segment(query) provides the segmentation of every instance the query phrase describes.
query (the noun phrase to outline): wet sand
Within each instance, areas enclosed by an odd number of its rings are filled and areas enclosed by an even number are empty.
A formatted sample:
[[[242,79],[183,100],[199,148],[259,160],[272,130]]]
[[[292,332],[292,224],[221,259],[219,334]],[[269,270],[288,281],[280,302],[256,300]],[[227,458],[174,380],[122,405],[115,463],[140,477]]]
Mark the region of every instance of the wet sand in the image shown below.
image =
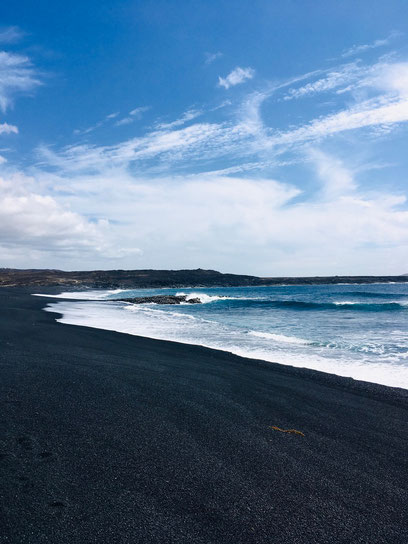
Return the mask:
[[[53,314],[42,311],[48,299],[30,296],[26,289],[0,289],[0,477],[0,542],[16,544],[161,543],[189,544],[314,543],[408,543],[408,447],[408,392],[312,371],[247,359],[215,350],[57,323]],[[272,426],[300,431],[305,435],[274,430]]]

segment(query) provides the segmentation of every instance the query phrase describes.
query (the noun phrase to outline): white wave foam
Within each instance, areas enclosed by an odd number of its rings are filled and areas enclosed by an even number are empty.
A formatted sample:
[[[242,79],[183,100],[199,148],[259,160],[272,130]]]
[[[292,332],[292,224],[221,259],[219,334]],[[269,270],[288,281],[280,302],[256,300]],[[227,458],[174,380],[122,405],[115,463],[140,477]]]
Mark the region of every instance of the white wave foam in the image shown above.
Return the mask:
[[[146,304],[140,305],[129,304],[124,307],[125,310],[135,313],[139,311],[144,313],[151,312],[155,314],[159,313],[165,316],[174,316],[183,318],[188,319],[194,321],[207,321],[202,319],[198,319],[195,317],[188,314],[185,314],[178,312],[161,310],[157,308],[155,302],[150,304]]]
[[[249,335],[258,337],[272,340],[278,342],[283,342],[292,344],[307,345],[312,343],[310,341],[295,337],[272,333],[256,331],[249,331]]]
[[[48,304],[46,310],[63,315],[58,321],[69,324],[91,327],[158,339],[198,345],[233,353],[249,358],[275,362],[296,367],[312,369],[355,379],[408,389],[408,377],[407,368],[401,357],[396,355],[385,358],[381,361],[373,361],[373,353],[368,353],[366,357],[358,359],[345,355],[332,357],[325,352],[325,348],[305,344],[306,340],[278,334],[271,338],[275,342],[265,342],[267,333],[259,331],[249,331],[256,334],[245,334],[242,329],[238,329],[212,321],[208,321],[179,312],[165,310],[144,306],[129,306],[122,303],[102,304],[97,300],[91,302],[73,301],[60,301]],[[129,311],[122,311],[126,307]]]
[[[249,358],[264,360],[290,366],[315,370],[353,379],[399,388],[408,389],[408,378],[405,366],[399,364],[385,363],[375,363],[371,362],[368,364],[363,362],[332,359],[314,354],[294,354],[286,352],[267,352],[263,350],[250,350],[238,347],[231,351],[238,355]]]
[[[362,306],[371,306],[375,304],[377,306],[383,305],[387,305],[391,303],[399,304],[399,302],[395,301],[380,302],[374,301],[376,302],[371,302],[351,301],[336,301],[332,304],[339,306],[357,305]]]
[[[351,306],[355,305],[364,306],[374,306],[372,305],[386,307],[392,304],[404,307],[408,306],[408,302],[403,302],[395,300],[390,300],[386,302],[380,302],[374,301],[376,302],[347,301],[339,301],[333,302],[334,305],[339,306]]]
[[[58,294],[44,294],[38,293],[32,295],[34,296],[44,297],[51,298],[59,298],[77,300],[105,300],[108,296],[121,293],[127,291],[124,289],[118,289],[114,290],[98,290],[80,291],[76,292],[74,291],[65,292]]]
[[[214,302],[220,300],[235,300],[238,298],[236,297],[232,297],[212,295],[208,295],[204,293],[195,292],[191,293],[178,292],[175,296],[186,296],[187,301],[192,299],[197,298],[204,304]]]

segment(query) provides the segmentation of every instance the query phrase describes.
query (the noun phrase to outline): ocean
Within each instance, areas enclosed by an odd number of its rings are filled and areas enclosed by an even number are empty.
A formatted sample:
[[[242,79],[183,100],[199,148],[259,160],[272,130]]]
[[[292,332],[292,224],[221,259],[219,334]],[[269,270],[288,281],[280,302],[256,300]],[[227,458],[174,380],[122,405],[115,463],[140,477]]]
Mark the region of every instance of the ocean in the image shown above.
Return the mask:
[[[408,389],[408,284],[388,284],[362,285],[321,285],[166,289],[100,290],[62,293],[54,298],[65,298],[48,304],[45,311],[62,314],[58,321],[69,324],[93,327],[153,338],[200,345],[231,352],[242,356],[322,371],[361,380]],[[199,297],[203,304],[160,305],[154,304],[135,305],[118,301],[117,298],[157,295],[160,294],[185,294],[192,298]]]

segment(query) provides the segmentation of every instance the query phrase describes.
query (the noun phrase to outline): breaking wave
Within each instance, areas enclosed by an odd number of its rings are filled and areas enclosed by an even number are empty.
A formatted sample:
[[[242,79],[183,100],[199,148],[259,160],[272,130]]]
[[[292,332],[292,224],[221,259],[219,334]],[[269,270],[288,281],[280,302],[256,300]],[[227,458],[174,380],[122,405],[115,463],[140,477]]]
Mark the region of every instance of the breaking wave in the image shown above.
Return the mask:
[[[265,332],[255,331],[249,331],[248,334],[252,336],[272,340],[278,342],[283,342],[293,344],[305,345],[312,344],[310,341],[295,337],[279,334]]]
[[[215,288],[203,287],[170,289],[82,290],[65,292],[48,299],[47,310],[60,314],[57,319],[64,323],[88,326],[142,336],[215,348],[252,358],[322,371],[408,389],[408,311],[408,286],[377,287],[347,286],[324,286]],[[190,298],[199,298],[202,304],[182,304],[178,306],[151,304],[129,304],[119,299],[176,293]]]
[[[204,304],[224,300],[247,300],[240,297],[217,296],[215,295],[208,295],[204,293],[196,292],[189,293],[181,292],[177,292],[175,296],[186,296],[186,301],[197,298]]]
[[[351,297],[362,298],[373,298],[390,299],[407,298],[408,295],[400,293],[385,293],[369,291],[351,291],[349,292],[339,292],[334,294],[338,295]]]
[[[374,312],[387,311],[406,310],[408,306],[404,303],[395,302],[383,303],[364,303],[351,301],[321,302],[312,302],[293,300],[258,300],[256,304],[277,308],[299,310],[336,310],[369,311]]]
[[[128,291],[123,289],[116,289],[114,290],[95,290],[73,291],[65,292],[58,294],[51,294],[41,293],[33,294],[33,296],[62,299],[79,300],[105,300],[112,296]]]

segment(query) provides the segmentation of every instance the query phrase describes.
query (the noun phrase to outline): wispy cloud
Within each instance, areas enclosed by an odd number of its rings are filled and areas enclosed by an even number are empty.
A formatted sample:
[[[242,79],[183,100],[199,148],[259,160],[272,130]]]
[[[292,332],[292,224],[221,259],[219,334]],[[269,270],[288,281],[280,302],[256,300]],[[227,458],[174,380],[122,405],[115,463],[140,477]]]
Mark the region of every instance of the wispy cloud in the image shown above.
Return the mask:
[[[76,129],[72,132],[76,135],[83,135],[88,134],[94,131],[113,119],[114,119],[119,116],[119,112],[113,112],[113,113],[106,115],[103,119],[96,123],[95,124],[83,129]]]
[[[214,53],[210,53],[206,52],[205,55],[205,64],[209,65],[210,64],[211,64],[216,60],[222,57],[223,55],[223,53],[219,52]]]
[[[4,112],[12,105],[14,99],[18,94],[29,93],[41,84],[40,78],[38,73],[27,56],[9,52],[0,51],[0,109]]]
[[[17,134],[18,132],[18,127],[11,125],[7,123],[2,123],[4,124],[0,124],[0,134],[10,134],[12,133]]]
[[[130,124],[137,120],[141,119],[143,115],[143,113],[149,110],[150,109],[149,105],[144,107],[139,107],[135,108],[129,112],[127,116],[119,120],[114,124],[117,126],[121,126]]]
[[[356,107],[344,110],[338,113],[317,119],[296,129],[285,132],[278,133],[270,138],[269,145],[286,146],[298,143],[321,139],[334,134],[379,125],[390,125],[402,122],[408,121],[408,101],[402,99],[383,104],[373,101],[368,101],[360,104]]]
[[[203,110],[189,109],[178,119],[174,121],[166,123],[160,123],[156,125],[157,129],[161,130],[165,129],[169,129],[181,126],[190,121],[195,119],[203,114]]]
[[[245,68],[237,67],[226,76],[225,78],[219,77],[218,81],[218,85],[227,89],[231,87],[242,83],[248,80],[253,78],[255,74],[255,70],[249,67]]]
[[[337,88],[346,86],[353,82],[360,81],[367,69],[362,68],[358,63],[350,63],[336,68],[336,69],[325,72],[323,77],[307,84],[301,87],[290,88],[287,93],[283,98],[285,100],[300,98],[313,95],[318,93],[330,91]]]
[[[49,183],[54,188],[73,190],[75,203],[91,212],[118,220],[116,235],[124,247],[142,247],[150,266],[157,266],[164,259],[176,259],[180,266],[198,266],[203,253],[219,268],[231,267],[234,254],[251,261],[256,253],[268,254],[271,262],[264,262],[257,270],[265,273],[273,263],[275,273],[287,273],[298,259],[302,260],[302,273],[327,273],[345,272],[351,263],[360,270],[378,270],[378,258],[387,258],[391,245],[397,253],[401,251],[398,262],[402,267],[407,257],[404,248],[408,242],[408,211],[400,209],[405,202],[405,197],[388,192],[366,193],[360,189],[353,172],[341,160],[316,148],[307,149],[308,157],[317,174],[318,192],[312,199],[292,184],[269,177],[237,177],[221,174],[185,176],[165,176],[154,179],[142,176],[134,176],[124,170],[117,170],[112,185],[112,170],[97,176],[80,174],[69,179],[53,176]],[[229,248],[228,252],[219,252],[220,239]],[[294,198],[303,196],[301,201]]]
[[[344,167],[343,163],[335,157],[329,155],[316,148],[308,148],[307,153],[309,158],[315,165],[318,176],[323,182],[323,187],[321,193],[325,199],[332,200],[354,193],[357,188],[352,172],[348,169]]]
[[[139,107],[132,109],[128,114],[138,119],[140,119],[144,113],[150,109],[150,106],[141,106],[143,107]]]
[[[143,168],[173,171],[175,167],[198,168],[199,163],[205,163],[207,171],[209,161],[216,161],[224,157],[231,161],[244,160],[246,164],[259,162],[259,154],[265,163],[264,153],[272,153],[268,160],[272,160],[283,153],[293,152],[305,144],[321,141],[330,136],[369,127],[381,132],[390,131],[400,123],[408,121],[408,63],[387,63],[381,62],[367,67],[356,63],[344,65],[326,72],[322,79],[322,71],[311,72],[248,94],[236,110],[239,116],[228,121],[196,122],[197,117],[203,114],[205,110],[189,109],[180,118],[170,122],[160,122],[142,136],[125,140],[111,146],[84,145],[72,145],[56,151],[44,146],[40,149],[43,164],[67,171],[102,170],[112,166],[126,168],[135,163],[143,164]],[[338,95],[339,90],[350,95],[346,102],[342,101],[341,107],[327,115],[312,118],[299,125],[288,128],[276,128],[265,121],[263,112],[266,108],[281,107],[280,99],[288,97],[301,99],[309,95],[333,91]],[[141,109],[137,108],[131,118],[141,114]],[[302,85],[305,79],[311,80],[307,85]],[[239,170],[239,165],[235,164],[231,167]],[[353,92],[360,88],[360,93]]]
[[[0,29],[0,43],[5,44],[11,44],[20,41],[25,34],[19,27],[15,26],[11,26],[4,28]]]
[[[123,118],[119,120],[115,123],[115,126],[122,126],[130,124],[134,122],[135,120],[135,118],[129,116],[124,118]]]
[[[287,131],[275,132],[268,140],[269,145],[287,146],[296,143],[320,139],[338,133],[370,127],[386,126],[390,128],[399,123],[408,121],[408,63],[396,63],[391,65],[380,63],[368,68],[360,69],[360,79],[354,74],[354,84],[350,85],[348,90],[359,87],[376,94],[373,98],[358,101],[349,107],[332,114],[315,119],[297,128]],[[299,89],[299,96],[303,96],[311,92],[321,92],[327,90],[327,86],[318,82]],[[294,96],[296,91],[291,91]]]
[[[190,126],[178,129],[155,130],[142,137],[133,138],[112,146],[106,146],[76,145],[67,147],[57,152],[45,146],[39,147],[39,153],[43,160],[42,164],[69,171],[76,171],[91,170],[100,171],[110,166],[125,167],[134,162],[158,160],[168,167],[175,162],[192,161],[200,161],[233,153],[234,148],[239,147],[240,153],[244,154],[242,147],[246,132],[244,126],[212,123],[197,123]]]
[[[51,255],[49,262],[59,258],[93,267],[106,263],[106,257],[120,259],[120,267],[135,267],[135,258],[144,250],[144,266],[162,266],[166,261],[187,267],[201,266],[203,253],[212,267],[224,269],[239,268],[241,262],[254,263],[248,271],[256,273],[339,273],[352,263],[353,271],[378,272],[378,260],[388,265],[392,247],[394,257],[392,273],[406,264],[408,241],[408,206],[403,191],[391,190],[391,183],[375,193],[360,153],[359,140],[391,137],[397,126],[404,135],[402,124],[408,122],[408,62],[397,62],[394,56],[372,63],[343,61],[336,66],[317,70],[282,81],[251,84],[249,93],[228,93],[228,102],[213,108],[214,102],[193,105],[177,116],[163,116],[139,125],[136,137],[120,137],[126,130],[109,131],[110,145],[98,143],[98,127],[126,126],[142,118],[149,107],[141,106],[120,113],[113,111],[85,129],[75,131],[76,135],[93,134],[91,138],[73,138],[72,146],[43,145],[38,148],[38,163],[23,174],[8,175],[14,166],[0,156],[3,178],[0,182],[0,250],[4,262],[21,263]],[[6,112],[19,92],[30,92],[42,83],[40,75],[27,56],[0,52],[0,108]],[[254,68],[238,67],[220,79],[218,85],[226,90],[255,78]],[[355,46],[342,54],[346,57],[387,45],[382,39],[371,44]],[[0,134],[17,134],[17,126],[4,122],[0,124]],[[206,65],[218,60],[221,53],[207,54]],[[352,142],[357,144],[345,161]],[[14,39],[10,29],[8,44]],[[303,271],[296,263],[303,262]]]
[[[104,121],[101,121],[97,123],[84,129],[74,129],[73,134],[78,135],[84,135],[92,132],[104,124]]]
[[[110,220],[112,236],[123,248],[123,263],[134,263],[124,252],[136,246],[142,249],[149,266],[161,266],[166,259],[175,259],[180,266],[199,266],[204,252],[215,266],[224,269],[234,267],[234,255],[240,255],[251,263],[256,252],[270,255],[270,263],[257,264],[253,272],[265,273],[268,266],[273,266],[274,273],[286,274],[300,261],[304,263],[300,273],[348,273],[347,268],[352,265],[355,272],[378,273],[378,258],[387,261],[393,247],[394,260],[387,270],[393,274],[406,263],[408,238],[408,211],[405,197],[396,191],[364,189],[358,181],[364,167],[354,155],[351,168],[341,157],[342,141],[357,141],[362,130],[393,130],[408,120],[408,63],[383,60],[373,64],[348,63],[326,70],[318,70],[266,86],[250,93],[221,116],[207,108],[190,108],[176,120],[150,125],[143,135],[110,145],[75,144],[61,149],[43,146],[40,150],[41,160],[35,172],[40,187],[45,187],[65,209],[71,204],[80,216],[86,215]],[[330,113],[316,116],[314,109],[306,109],[304,117],[296,123],[275,125],[274,111],[294,107],[294,101],[282,101],[286,96],[299,101],[314,95],[316,104],[325,92],[332,101]],[[302,174],[306,174],[314,189],[302,190]],[[229,248],[228,252],[216,250],[220,241]],[[340,153],[328,153],[327,149],[336,147]],[[206,114],[206,122],[199,122],[198,116]],[[281,170],[289,164],[291,169]]]
[[[383,39],[378,39],[368,44],[353,45],[352,47],[346,50],[342,53],[342,57],[346,58],[352,56],[374,49],[388,45],[394,39],[401,34],[398,32],[392,32],[387,38]]]

